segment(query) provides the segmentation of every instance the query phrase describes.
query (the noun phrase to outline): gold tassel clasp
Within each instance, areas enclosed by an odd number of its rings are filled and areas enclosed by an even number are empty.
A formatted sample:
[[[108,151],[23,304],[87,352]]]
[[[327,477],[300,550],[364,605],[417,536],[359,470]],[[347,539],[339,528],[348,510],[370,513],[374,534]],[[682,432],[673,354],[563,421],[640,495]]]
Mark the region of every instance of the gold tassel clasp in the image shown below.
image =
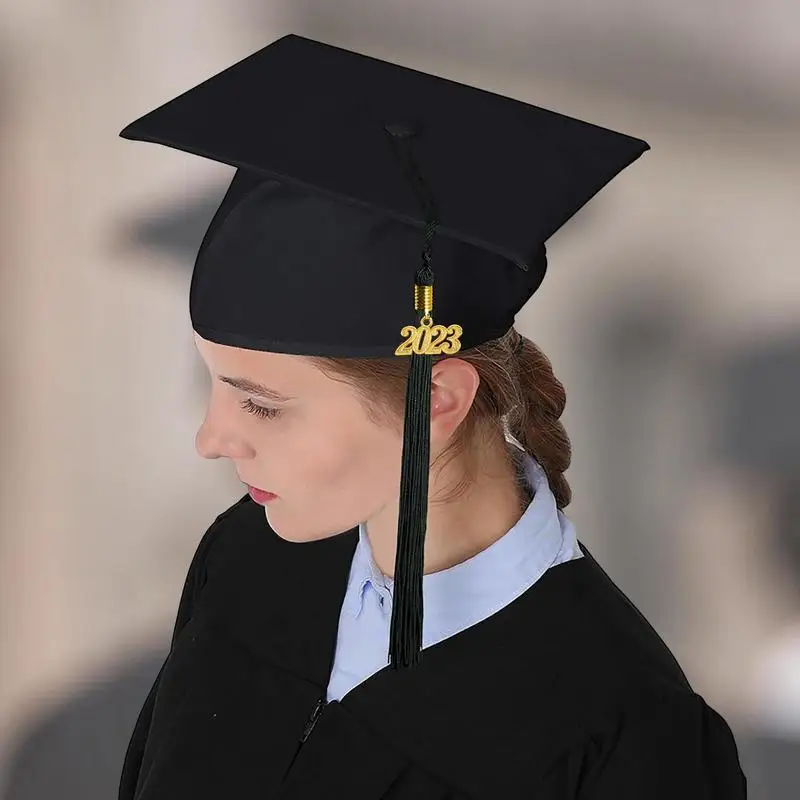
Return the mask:
[[[405,337],[404,341],[396,348],[395,355],[401,356],[420,355],[437,355],[441,354],[452,355],[461,349],[460,337],[463,332],[462,326],[456,324],[448,326],[434,325],[431,313],[433,309],[433,286],[414,284],[414,300],[415,310],[425,312],[418,326],[408,325],[401,328],[401,336]]]

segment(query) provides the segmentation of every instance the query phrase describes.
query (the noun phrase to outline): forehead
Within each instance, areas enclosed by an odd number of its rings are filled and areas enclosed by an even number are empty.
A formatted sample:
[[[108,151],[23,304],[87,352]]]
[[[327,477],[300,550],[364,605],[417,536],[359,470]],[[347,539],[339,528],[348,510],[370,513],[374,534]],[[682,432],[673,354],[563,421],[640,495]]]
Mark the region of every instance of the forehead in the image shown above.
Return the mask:
[[[311,364],[308,359],[302,356],[245,349],[216,343],[206,340],[195,332],[194,337],[195,343],[200,354],[210,371],[215,374],[238,378],[242,377],[267,383],[277,391],[292,389],[296,390],[303,386],[313,386],[317,389],[324,382],[330,382],[323,373]]]

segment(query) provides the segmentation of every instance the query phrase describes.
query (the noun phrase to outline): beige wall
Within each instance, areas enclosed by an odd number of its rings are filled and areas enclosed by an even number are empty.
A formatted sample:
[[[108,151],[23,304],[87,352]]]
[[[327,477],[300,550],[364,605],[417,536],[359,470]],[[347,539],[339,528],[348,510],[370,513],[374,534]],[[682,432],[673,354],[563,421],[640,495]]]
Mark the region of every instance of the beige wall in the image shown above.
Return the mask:
[[[3,420],[0,586],[0,738],[5,742],[28,715],[141,646],[171,624],[182,578],[199,533],[242,489],[229,473],[195,456],[193,438],[202,413],[202,398],[196,396],[191,331],[188,324],[188,275],[160,258],[126,251],[120,235],[133,216],[166,197],[185,195],[226,173],[223,169],[117,139],[118,132],[129,121],[207,71],[234,60],[251,45],[236,3],[92,3],[43,6],[39,18],[8,21],[6,66],[12,104],[4,109],[2,203],[5,210],[2,242]]]

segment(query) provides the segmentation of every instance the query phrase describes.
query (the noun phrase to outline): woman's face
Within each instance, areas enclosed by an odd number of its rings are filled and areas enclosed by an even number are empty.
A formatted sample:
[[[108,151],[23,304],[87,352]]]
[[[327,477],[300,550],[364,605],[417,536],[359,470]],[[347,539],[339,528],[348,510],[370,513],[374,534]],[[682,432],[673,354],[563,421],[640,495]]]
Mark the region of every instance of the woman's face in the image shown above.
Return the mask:
[[[378,514],[388,504],[396,503],[399,488],[402,447],[402,433],[388,426],[380,427],[370,420],[355,391],[345,383],[330,379],[304,357],[246,350],[209,342],[195,333],[195,343],[211,375],[212,383],[207,413],[196,437],[197,452],[204,458],[229,457],[243,482],[278,496],[264,506],[268,523],[279,536],[290,541],[313,541],[343,532]],[[229,380],[248,379],[288,398],[284,401],[264,396],[253,387],[231,385]]]

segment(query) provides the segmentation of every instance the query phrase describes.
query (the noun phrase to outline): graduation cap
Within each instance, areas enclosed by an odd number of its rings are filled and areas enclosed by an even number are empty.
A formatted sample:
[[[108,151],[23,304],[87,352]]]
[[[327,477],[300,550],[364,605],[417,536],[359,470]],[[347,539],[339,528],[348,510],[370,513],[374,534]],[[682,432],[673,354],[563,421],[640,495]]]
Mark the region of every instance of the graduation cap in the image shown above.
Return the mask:
[[[506,334],[516,314],[538,288],[546,270],[545,241],[608,182],[649,148],[642,140],[502,96],[300,36],[287,35],[126,126],[121,137],[158,143],[234,166],[237,170],[199,248],[190,287],[190,315],[195,332],[213,342],[242,348],[321,357],[406,357],[410,359],[405,407],[397,550],[389,658],[394,667],[411,666],[419,661],[422,638],[422,574],[428,495],[432,357],[455,354]]]

